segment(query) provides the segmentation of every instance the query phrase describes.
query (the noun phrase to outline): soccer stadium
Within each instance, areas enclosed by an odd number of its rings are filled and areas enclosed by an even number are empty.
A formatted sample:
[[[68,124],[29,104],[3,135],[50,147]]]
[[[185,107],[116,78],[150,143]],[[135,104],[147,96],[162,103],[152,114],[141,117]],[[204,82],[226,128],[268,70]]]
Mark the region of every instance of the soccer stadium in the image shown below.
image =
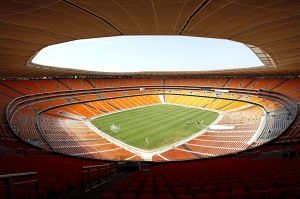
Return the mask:
[[[232,199],[295,199],[300,198],[300,31],[300,0],[158,0],[132,1],[52,0],[5,0],[0,3],[0,98],[1,121],[0,128],[0,199],[80,199]],[[115,70],[103,67],[94,68],[88,60],[83,61],[84,68],[67,67],[63,64],[39,63],[35,61],[41,54],[52,47],[94,38],[107,39],[97,43],[105,46],[104,51],[88,52],[82,46],[79,55],[70,50],[70,58],[62,47],[54,50],[62,59],[77,62],[85,54],[95,54],[98,60],[108,59],[121,62],[121,66]],[[147,48],[138,49],[128,66],[125,61],[129,56],[126,49],[112,55],[105,54],[119,43],[108,39],[131,38],[137,36],[137,45],[142,46],[140,38],[153,36],[149,43],[159,40],[165,41],[179,37],[190,49],[181,49],[181,55],[160,55],[164,52],[179,49],[168,43],[160,44],[167,49],[158,48],[150,51],[150,70],[139,65]],[[206,47],[202,52],[190,47],[200,38],[215,39],[219,42],[232,42],[241,45],[261,63],[246,68],[246,59],[235,51],[232,57],[242,61],[241,67],[233,68],[227,53],[234,47],[217,52],[217,47]],[[189,61],[194,59],[192,53],[196,55],[196,60],[205,67],[189,68]],[[205,58],[225,67],[217,68],[204,66]],[[176,71],[168,68],[168,62],[178,64]],[[167,60],[166,62],[154,57],[155,52]],[[135,43],[131,41],[124,46],[133,48]],[[139,69],[130,69],[135,60]],[[205,54],[210,48],[214,52],[212,56]],[[49,61],[56,61],[60,58],[50,57]],[[177,58],[183,58],[183,64]]]

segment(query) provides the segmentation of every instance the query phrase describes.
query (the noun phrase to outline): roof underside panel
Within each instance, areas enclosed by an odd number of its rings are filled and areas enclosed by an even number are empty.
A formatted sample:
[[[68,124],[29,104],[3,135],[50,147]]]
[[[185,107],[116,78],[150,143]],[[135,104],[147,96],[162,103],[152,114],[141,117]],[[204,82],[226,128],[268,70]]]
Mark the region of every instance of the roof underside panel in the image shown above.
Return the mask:
[[[0,67],[1,77],[30,77],[88,75],[111,75],[108,73],[90,72],[66,69],[57,69],[29,64],[32,57],[41,49],[49,45],[78,39],[122,35],[182,35],[229,39],[258,47],[265,53],[269,55],[275,63],[272,67],[268,66],[251,69],[201,72],[160,72],[140,73],[135,75],[257,75],[300,75],[300,1],[296,0],[283,1],[279,0],[235,0],[163,0],[159,1],[147,0],[140,1],[134,0],[127,1],[119,0],[105,0],[99,1],[87,0],[83,1],[79,0],[7,0],[0,3]],[[122,75],[133,75],[131,72]]]

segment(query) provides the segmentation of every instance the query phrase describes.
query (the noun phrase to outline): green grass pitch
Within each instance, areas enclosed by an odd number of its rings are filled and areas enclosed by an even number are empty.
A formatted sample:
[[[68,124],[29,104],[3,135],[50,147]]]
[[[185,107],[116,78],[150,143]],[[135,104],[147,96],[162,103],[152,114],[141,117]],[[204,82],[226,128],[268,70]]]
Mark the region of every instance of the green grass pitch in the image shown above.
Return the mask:
[[[205,128],[213,122],[218,116],[217,112],[199,109],[167,104],[162,104],[158,105],[150,106],[115,113],[93,119],[91,123],[103,132],[129,145],[146,150],[151,150],[167,146],[188,137],[197,132]],[[114,125],[121,128],[117,131],[112,131],[110,126]],[[202,124],[197,124],[196,121],[200,121],[204,120]],[[190,121],[190,125],[186,123]]]

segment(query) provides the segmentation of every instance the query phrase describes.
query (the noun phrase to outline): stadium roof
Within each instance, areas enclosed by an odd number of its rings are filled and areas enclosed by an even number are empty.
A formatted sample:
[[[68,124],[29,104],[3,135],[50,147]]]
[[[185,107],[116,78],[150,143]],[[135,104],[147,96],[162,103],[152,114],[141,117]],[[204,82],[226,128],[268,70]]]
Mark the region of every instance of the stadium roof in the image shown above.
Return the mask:
[[[155,72],[139,73],[138,75],[251,75],[259,76],[266,75],[300,75],[300,1],[296,0],[246,0],[191,0],[127,1],[115,0],[111,1],[73,0],[24,0],[20,1],[14,0],[7,0],[0,3],[0,49],[0,69],[1,77],[47,77],[91,75],[115,75],[115,73],[104,73],[54,68],[32,64],[31,60],[38,51],[49,45],[78,39],[124,35],[180,35],[230,39],[247,44],[261,59],[265,66],[256,68],[239,70],[186,72]],[[131,73],[124,73],[124,75],[134,75]]]

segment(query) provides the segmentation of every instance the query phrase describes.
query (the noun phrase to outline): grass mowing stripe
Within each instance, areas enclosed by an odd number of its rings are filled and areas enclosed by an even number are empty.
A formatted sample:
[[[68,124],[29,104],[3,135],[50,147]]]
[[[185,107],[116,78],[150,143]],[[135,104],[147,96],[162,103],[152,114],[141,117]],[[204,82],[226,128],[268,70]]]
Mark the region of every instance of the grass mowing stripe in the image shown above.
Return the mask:
[[[187,128],[189,128],[196,132],[197,132],[205,128],[206,127],[201,126],[197,126],[189,125],[188,126],[182,125],[178,126],[177,123],[181,123],[185,124],[187,120],[188,121],[189,121],[197,116],[197,113],[193,113],[195,114],[187,115],[182,115],[182,118],[179,120],[174,120],[170,121],[169,125],[159,129],[160,132],[163,133],[171,127],[176,127],[173,132],[167,131],[167,132],[169,135],[167,138],[170,140],[178,141],[179,140],[189,136],[190,135],[189,131],[186,131]],[[159,140],[159,134],[156,134],[152,137],[158,137]],[[167,142],[168,143],[169,141],[167,141]]]
[[[136,131],[144,132],[148,130],[147,129],[155,127],[157,124],[162,122],[164,123],[168,123],[169,119],[170,121],[176,119],[178,116],[177,112],[178,113],[183,111],[181,110],[175,110],[177,111],[173,111],[173,113],[177,113],[173,115],[175,116],[165,117],[167,118],[162,118],[156,122],[149,123],[149,121],[145,118],[147,117],[143,117],[143,120],[137,122],[133,120],[126,124],[130,124],[132,125],[127,125],[128,128],[124,128],[123,130],[129,131],[133,129]],[[154,115],[152,114],[148,114],[148,118],[154,118],[160,116],[162,116],[162,114],[160,111],[159,113]],[[141,136],[144,136],[140,134],[136,136],[136,138],[132,138],[130,139],[135,139]]]
[[[156,133],[157,135],[162,132],[169,128],[171,127],[173,121],[178,122],[178,121],[174,120],[179,116],[177,115],[175,115],[175,116],[163,118],[160,120],[155,121],[157,122],[152,122],[150,125],[148,121],[142,121],[145,125],[140,125],[140,123],[135,126],[130,126],[131,129],[135,129],[137,131],[142,132],[146,132],[144,133],[139,133],[139,134],[128,139],[128,141],[131,141],[141,139],[139,138],[147,136],[154,133],[150,130],[147,129],[152,129],[155,127],[156,127],[155,130],[157,131]],[[160,123],[169,124],[163,126],[159,125]],[[167,129],[165,129],[161,127],[165,127]],[[146,125],[147,123],[149,125]]]
[[[180,114],[174,114],[173,116],[165,117],[167,118],[162,118],[162,120],[157,120],[157,122],[153,122],[149,125],[146,126],[140,125],[142,128],[137,129],[139,130],[147,130],[144,128],[149,128],[154,127],[158,124],[160,123],[171,124],[172,124],[172,122],[176,123],[178,122],[178,120],[174,120],[179,117],[182,113],[183,115],[182,110],[178,110],[175,112]],[[187,110],[185,110],[185,114],[189,114],[191,113]],[[158,126],[157,130],[164,130],[166,129],[158,128],[161,126]],[[179,121],[183,118],[184,118],[183,120],[186,120],[186,118],[185,117],[181,117],[181,119]],[[164,126],[168,128],[169,125]],[[144,122],[148,123],[147,121]],[[191,117],[193,117],[192,115]]]
[[[150,107],[146,107],[134,109],[121,112],[112,113],[112,114],[105,116],[105,120],[104,118],[103,121],[108,120],[110,120],[111,117],[116,117],[113,115],[117,114],[120,116],[118,117],[124,116],[124,117],[128,115],[132,115],[132,111],[133,113],[134,111],[135,115],[139,115],[137,114],[140,113],[144,114],[145,110],[152,108],[152,106],[148,106]]]
[[[141,131],[141,129],[138,130]],[[182,109],[181,107],[180,109]],[[192,115],[191,117],[193,117]],[[172,119],[171,117],[170,119]],[[130,140],[130,139],[129,138],[129,140]]]
[[[167,104],[161,104],[157,105],[151,106],[116,113],[94,119],[91,123],[104,132],[130,145],[147,150],[158,148],[169,145],[193,134],[204,128],[204,126],[196,125],[195,121],[199,121],[204,120],[203,124],[208,125],[216,119],[218,115],[218,113],[210,111]],[[120,132],[113,132],[110,128],[113,123],[115,123],[121,127]],[[144,139],[149,138],[150,142],[147,144]],[[187,121],[192,122],[190,126],[186,124]]]
[[[175,117],[171,117],[163,121],[159,121],[159,122],[163,122],[168,125],[158,126],[156,129],[157,132],[152,136],[151,140],[156,140],[160,139],[160,135],[161,133],[170,132],[171,134],[170,136],[174,135],[174,134],[179,132],[180,129],[174,129],[174,132],[168,131],[173,125],[173,128],[176,124],[177,123],[186,123],[189,119],[194,117],[195,114],[189,114],[188,118],[186,115],[185,115],[181,113],[180,115],[181,117],[180,119],[176,120],[177,116],[174,118]],[[149,136],[151,132],[149,131],[150,133],[146,133],[140,134],[141,136],[137,136],[130,139],[135,140],[136,140],[140,138],[142,136]],[[166,140],[163,140],[161,141],[166,142]],[[154,124],[158,124],[158,122]],[[144,127],[144,129],[148,127]],[[170,138],[171,137],[167,138],[170,139]]]
[[[139,125],[146,124],[149,122],[147,121],[150,117],[151,118],[164,114],[162,112],[162,110],[154,110],[156,111],[150,110],[146,112],[149,113],[145,115],[145,110],[142,109],[144,108],[141,108],[137,109],[125,111],[124,112],[130,112],[131,113],[122,114],[123,112],[119,112],[118,115],[119,113],[118,117],[112,116],[114,114],[108,115],[106,119],[101,120],[102,124],[104,124],[107,122],[109,122],[112,126],[112,123],[111,118],[112,118],[116,119],[112,122],[116,124],[117,124],[126,120],[127,125],[129,128],[131,123],[132,127],[135,127],[136,124]],[[143,120],[138,122],[138,124],[136,123],[135,119],[138,118],[140,118],[142,115],[143,119]],[[133,114],[133,110],[134,111],[134,115],[129,118],[132,120],[128,121],[128,116]],[[176,110],[176,108],[174,112],[174,110],[172,110],[172,114],[176,113],[176,111],[180,111],[182,110]],[[168,115],[171,112],[167,112]],[[110,115],[111,117],[109,117]],[[128,128],[127,130],[129,130]]]

